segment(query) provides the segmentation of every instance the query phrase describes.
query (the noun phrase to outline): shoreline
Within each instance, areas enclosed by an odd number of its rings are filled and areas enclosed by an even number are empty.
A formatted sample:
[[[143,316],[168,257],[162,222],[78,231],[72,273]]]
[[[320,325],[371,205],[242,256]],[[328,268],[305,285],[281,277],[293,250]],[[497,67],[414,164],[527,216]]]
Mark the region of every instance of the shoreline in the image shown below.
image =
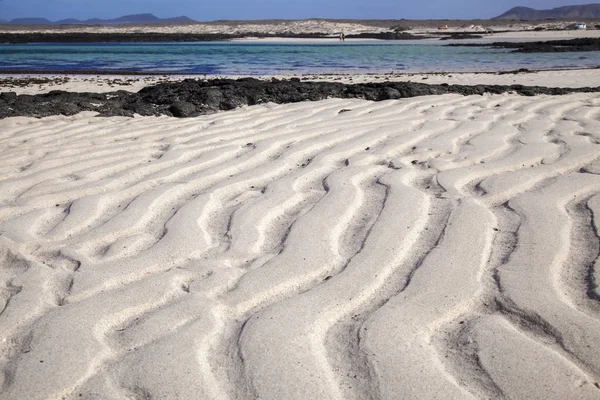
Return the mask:
[[[436,75],[459,74],[516,74],[561,71],[566,71],[593,70],[600,69],[600,65],[592,67],[573,67],[541,69],[530,69],[524,68],[512,70],[484,71],[442,71],[436,72],[402,71],[387,72],[353,73],[347,73],[341,72],[337,73],[317,74],[306,73],[300,74],[268,75],[258,75],[254,76],[248,75],[243,76],[180,72],[157,72],[129,71],[83,70],[79,71],[57,70],[46,71],[44,70],[0,70],[0,77],[35,76],[42,76],[55,75],[70,76],[87,75],[92,76],[96,75],[111,76],[182,76],[197,77],[206,76],[208,79],[216,77],[230,78],[247,77],[262,78],[267,79],[280,76],[298,77],[309,76],[343,76],[348,75],[359,76],[382,75]]]
[[[185,79],[206,80],[252,78],[263,81],[275,79],[285,80],[295,78],[305,81],[324,82],[337,82],[347,84],[397,82],[416,82],[436,84],[466,84],[548,86],[571,88],[582,87],[600,87],[600,66],[590,68],[564,68],[544,70],[521,70],[486,72],[477,71],[459,72],[397,72],[357,74],[349,73],[315,74],[297,74],[258,76],[231,76],[221,75],[158,73],[120,73],[97,71],[87,71],[80,73],[62,73],[58,72],[48,73],[33,71],[14,73],[0,72],[0,92],[12,92],[33,95],[45,93],[54,90],[73,92],[93,92],[100,93],[121,90],[137,92],[145,87],[168,82],[179,82]]]
[[[447,46],[454,47],[487,47],[507,49],[512,52],[527,53],[545,53],[568,52],[589,52],[600,51],[600,38],[574,38],[576,39],[558,40],[551,40],[528,42],[511,42],[507,41],[503,42],[477,43],[470,42],[468,43],[452,43]]]

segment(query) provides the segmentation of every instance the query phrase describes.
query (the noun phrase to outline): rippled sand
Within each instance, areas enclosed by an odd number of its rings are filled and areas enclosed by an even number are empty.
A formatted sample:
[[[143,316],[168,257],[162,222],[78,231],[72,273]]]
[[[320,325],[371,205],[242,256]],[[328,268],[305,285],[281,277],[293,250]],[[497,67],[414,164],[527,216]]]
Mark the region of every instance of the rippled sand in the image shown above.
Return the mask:
[[[167,118],[94,118],[93,114],[39,119],[13,118],[0,121],[0,339],[1,397],[6,399],[85,398],[285,399],[524,399],[597,399],[600,395],[600,311],[598,280],[600,189],[600,95],[579,94],[559,97],[479,96],[434,96],[376,103],[338,99],[285,105],[265,104],[187,120]]]

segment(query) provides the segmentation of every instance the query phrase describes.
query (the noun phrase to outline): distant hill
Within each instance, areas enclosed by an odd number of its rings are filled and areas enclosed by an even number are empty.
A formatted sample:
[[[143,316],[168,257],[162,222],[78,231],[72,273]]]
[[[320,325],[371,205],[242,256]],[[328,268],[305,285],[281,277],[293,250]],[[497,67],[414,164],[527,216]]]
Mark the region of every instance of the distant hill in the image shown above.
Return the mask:
[[[16,18],[18,19],[14,19],[9,22],[11,24],[29,25],[40,24],[45,25],[52,24],[52,22],[47,19],[43,18]]]
[[[160,21],[163,22],[180,23],[191,22],[197,22],[185,16],[178,16],[180,17],[165,18]]]
[[[3,19],[0,19],[0,24],[5,24],[9,22]]]
[[[132,15],[128,15],[124,16],[111,20],[104,20],[103,23],[110,24],[121,24],[144,23],[155,23],[160,22],[160,18],[157,17],[152,14],[136,14]]]
[[[81,24],[82,22],[78,20],[73,18],[68,18],[70,19],[58,20],[60,21],[55,21],[54,24]]]
[[[600,4],[590,4],[586,5],[565,6],[547,10],[537,10],[526,7],[515,7],[503,14],[492,19],[530,20],[543,20],[547,19],[564,20],[589,19],[600,19]]]
[[[104,25],[144,24],[155,23],[176,23],[195,22],[195,21],[185,16],[160,19],[152,14],[135,14],[133,15],[128,15],[113,19],[104,19],[94,18],[86,20],[81,20],[70,18],[57,21],[50,21],[44,18],[20,18],[14,19],[9,22],[10,24],[31,25],[37,25],[41,24],[46,25],[54,25],[58,24],[63,25],[67,24]]]

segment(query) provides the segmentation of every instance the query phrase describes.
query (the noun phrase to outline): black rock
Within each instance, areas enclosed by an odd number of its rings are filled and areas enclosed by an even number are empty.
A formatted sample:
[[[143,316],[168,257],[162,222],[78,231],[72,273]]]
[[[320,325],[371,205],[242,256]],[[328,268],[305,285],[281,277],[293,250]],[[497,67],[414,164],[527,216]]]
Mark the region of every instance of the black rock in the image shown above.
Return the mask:
[[[274,80],[264,81],[251,78],[237,79],[218,79],[209,81],[189,79],[180,82],[164,83],[142,89],[137,93],[122,91],[107,93],[74,93],[58,91],[37,95],[20,95],[10,92],[0,94],[0,118],[15,116],[27,116],[40,117],[59,114],[68,115],[83,111],[96,111],[101,116],[130,116],[137,114],[148,116],[168,115],[182,118],[232,109],[242,106],[272,102],[281,104],[305,101],[315,101],[330,98],[354,98],[374,101],[451,93],[466,95],[498,94],[512,92],[527,96],[541,94],[558,95],[583,92],[600,92],[600,87],[592,88],[559,88],[487,85],[468,86],[464,85],[430,85],[422,83],[402,82],[369,83],[359,84],[344,84],[337,82],[315,82],[296,80]]]
[[[71,103],[57,103],[55,107],[56,110],[58,114],[67,115],[67,116],[74,115],[82,111],[83,111],[80,107],[75,104]]]
[[[199,114],[196,108],[193,104],[179,101],[172,104],[168,109],[174,117],[183,118],[196,116]]]
[[[17,94],[14,92],[2,92],[4,93],[0,93],[0,100],[2,100],[8,103],[10,103],[14,102],[17,98]]]
[[[575,52],[600,51],[600,38],[576,38],[578,39],[542,41],[532,42],[505,42],[483,43],[457,43],[446,45],[454,47],[489,47],[496,48],[511,49],[515,52],[524,53],[536,53]]]
[[[401,93],[396,89],[395,88],[387,87],[382,90],[379,97],[379,100],[396,99],[398,99],[402,97]]]
[[[203,103],[207,106],[215,109],[219,109],[220,105],[223,100],[223,93],[219,90],[216,88],[212,89],[208,89],[205,94]]]

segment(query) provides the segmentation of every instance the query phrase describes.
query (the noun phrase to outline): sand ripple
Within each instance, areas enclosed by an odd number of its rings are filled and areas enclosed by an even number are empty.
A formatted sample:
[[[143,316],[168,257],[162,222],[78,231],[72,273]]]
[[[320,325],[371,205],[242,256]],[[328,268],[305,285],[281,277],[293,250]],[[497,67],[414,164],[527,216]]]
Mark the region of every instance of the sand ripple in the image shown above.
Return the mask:
[[[600,298],[597,282],[600,245],[598,214],[600,210],[600,97],[591,93],[557,97],[483,96],[434,96],[377,103],[334,99],[311,103],[254,106],[194,119],[59,117],[41,119],[11,118],[0,121],[0,336],[1,397],[7,399],[88,398],[309,399],[486,398],[595,399],[600,397]]]

